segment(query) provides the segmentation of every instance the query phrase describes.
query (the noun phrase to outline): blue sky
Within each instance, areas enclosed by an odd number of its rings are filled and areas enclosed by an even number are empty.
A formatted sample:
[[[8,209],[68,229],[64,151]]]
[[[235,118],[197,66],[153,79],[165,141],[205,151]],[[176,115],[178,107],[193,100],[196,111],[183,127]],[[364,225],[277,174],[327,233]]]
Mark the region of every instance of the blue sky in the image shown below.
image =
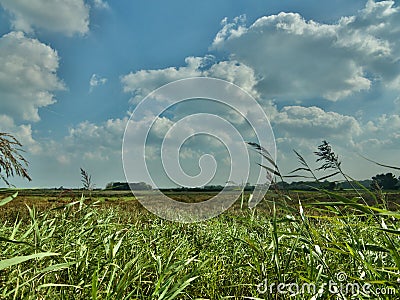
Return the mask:
[[[298,166],[291,149],[299,150],[311,161],[316,159],[310,154],[323,139],[327,139],[342,157],[346,171],[360,180],[385,171],[361,159],[358,152],[385,163],[399,164],[398,150],[400,145],[400,8],[396,1],[238,1],[141,1],[67,0],[50,2],[42,0],[0,0],[0,130],[15,134],[24,145],[33,181],[29,183],[16,178],[11,181],[16,185],[29,187],[80,186],[79,167],[86,168],[100,188],[110,181],[124,180],[121,158],[122,137],[130,113],[138,102],[153,90],[174,80],[195,76],[215,77],[233,82],[251,94],[264,107],[275,133],[278,163],[288,172]],[[174,122],[189,112],[196,111],[193,107],[170,112],[168,121]],[[196,143],[197,152],[189,157],[188,168],[210,145]]]

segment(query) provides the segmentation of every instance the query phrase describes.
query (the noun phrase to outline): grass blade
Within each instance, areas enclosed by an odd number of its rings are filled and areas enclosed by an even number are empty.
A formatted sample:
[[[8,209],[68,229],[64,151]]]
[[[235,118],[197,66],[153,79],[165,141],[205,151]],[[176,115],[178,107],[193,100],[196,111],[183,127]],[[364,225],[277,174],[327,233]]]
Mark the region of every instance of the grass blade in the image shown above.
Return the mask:
[[[0,263],[0,270],[2,270],[11,266],[16,265],[29,260],[33,259],[46,257],[51,256],[59,255],[58,253],[44,252],[40,253],[38,253],[30,255],[24,256],[17,256],[9,259],[1,260]]]
[[[10,202],[17,197],[18,193],[17,191],[16,193],[15,193],[12,195],[5,198],[0,201],[0,206],[3,206]]]

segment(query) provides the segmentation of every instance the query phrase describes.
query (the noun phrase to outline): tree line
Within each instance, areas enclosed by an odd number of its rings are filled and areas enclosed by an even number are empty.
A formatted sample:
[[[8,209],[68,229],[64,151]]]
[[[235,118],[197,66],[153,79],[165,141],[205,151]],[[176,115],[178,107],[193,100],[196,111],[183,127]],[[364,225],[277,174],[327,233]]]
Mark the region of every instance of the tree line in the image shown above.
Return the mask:
[[[378,174],[372,177],[372,181],[371,186],[372,189],[392,190],[396,190],[400,188],[400,176],[398,179],[394,174],[390,173],[385,173],[387,174]]]
[[[16,175],[31,180],[31,178],[27,171],[28,161],[22,155],[22,144],[13,136],[7,133],[0,132],[0,180],[9,186],[8,178]],[[351,188],[351,183],[346,182],[338,183],[339,182],[324,180],[326,181],[304,181],[287,183],[283,181],[275,184],[280,188],[289,189],[307,190],[320,189],[337,190]],[[367,187],[376,190],[395,190],[400,189],[400,177],[396,178],[394,174],[389,172],[385,174],[384,173],[373,176],[371,180],[365,180],[358,182]],[[118,182],[111,182],[106,185],[106,190],[151,190],[152,186],[143,182],[136,183]],[[91,182],[91,176],[85,170],[81,169],[82,181],[87,189],[91,190],[94,186]],[[337,158],[333,153],[328,143],[325,141],[319,148],[323,150],[329,149],[328,154],[333,156],[333,161],[337,162],[336,169],[341,165]],[[208,186],[201,189],[216,190],[221,190],[223,186]],[[243,188],[246,190],[252,190],[255,188],[248,183]],[[318,155],[326,159],[326,151],[324,152],[314,152]],[[318,169],[326,169],[332,167],[329,163]],[[400,169],[400,168],[383,165],[379,163],[373,162],[376,164],[394,169]],[[329,162],[332,163],[332,158],[329,157]],[[320,158],[316,161],[319,161],[323,158]],[[337,173],[328,176],[331,177]]]

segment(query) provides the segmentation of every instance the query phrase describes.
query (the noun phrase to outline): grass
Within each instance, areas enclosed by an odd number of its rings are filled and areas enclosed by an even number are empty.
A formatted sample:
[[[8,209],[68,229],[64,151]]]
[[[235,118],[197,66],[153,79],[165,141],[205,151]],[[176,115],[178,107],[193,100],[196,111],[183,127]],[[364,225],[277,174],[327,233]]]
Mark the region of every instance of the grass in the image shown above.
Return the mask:
[[[223,214],[206,222],[187,224],[166,221],[147,212],[134,197],[126,194],[93,191],[89,199],[78,197],[76,191],[39,193],[35,191],[21,191],[18,197],[14,190],[0,191],[3,196],[0,201],[0,242],[2,249],[0,256],[0,299],[314,299],[398,299],[400,295],[400,264],[399,193],[373,192],[358,184],[341,170],[340,160],[325,141],[316,153],[323,165],[315,170],[296,152],[302,167],[285,176],[274,166],[261,165],[282,179],[286,177],[302,177],[295,172],[300,171],[318,181],[340,174],[354,186],[352,190],[343,192],[322,190],[311,192],[291,192],[272,189],[255,209],[243,209],[250,195],[243,193],[235,205]],[[197,202],[210,198],[212,194],[190,193],[182,194],[176,193],[170,196],[180,201]],[[254,146],[269,163],[273,162],[263,148]],[[316,170],[331,170],[329,175],[317,176]]]
[[[0,132],[0,180],[7,184],[9,187],[8,177],[16,175],[27,179],[30,181],[31,179],[27,172],[26,167],[28,164],[27,160],[20,153],[24,151],[21,149],[22,145],[14,136],[7,133]]]
[[[239,298],[256,299],[287,299],[290,295],[279,293],[276,288],[279,283],[295,284],[314,283],[318,288],[334,279],[337,284],[336,274],[343,271],[349,282],[361,285],[369,282],[374,288],[384,288],[390,293],[400,293],[398,280],[400,263],[399,256],[400,243],[398,225],[400,213],[386,210],[384,204],[372,207],[362,204],[345,205],[352,195],[345,193],[324,196],[333,198],[329,203],[313,202],[313,198],[301,201],[301,193],[284,194],[279,192],[269,194],[260,208],[255,211],[241,210],[239,203],[225,214],[206,222],[191,224],[183,224],[166,221],[149,214],[132,199],[122,202],[123,198],[108,201],[88,202],[83,198],[51,209],[46,207],[39,211],[28,205],[17,219],[3,215],[0,230],[0,242],[2,246],[0,261],[0,298],[7,299],[231,299]],[[335,299],[337,295],[343,298],[350,295],[331,294],[327,288],[320,292],[300,294],[289,298]],[[393,295],[371,295],[371,299],[395,299]],[[2,206],[11,208],[18,197]],[[309,193],[309,197],[322,197],[323,193]],[[264,293],[264,287],[272,285],[271,292]],[[365,299],[358,295],[355,299]]]

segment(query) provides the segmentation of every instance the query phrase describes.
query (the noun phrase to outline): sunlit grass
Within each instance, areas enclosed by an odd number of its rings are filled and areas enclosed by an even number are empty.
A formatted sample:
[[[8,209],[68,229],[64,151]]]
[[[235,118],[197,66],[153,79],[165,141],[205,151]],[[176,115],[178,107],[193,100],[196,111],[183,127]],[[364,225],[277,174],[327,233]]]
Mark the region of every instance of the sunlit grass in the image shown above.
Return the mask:
[[[288,295],[278,294],[275,288],[272,293],[261,293],[257,287],[261,282],[276,283],[298,283],[311,282],[319,286],[332,280],[340,272],[345,272],[350,282],[369,283],[378,286],[397,289],[398,294],[400,234],[397,223],[400,218],[400,214],[382,209],[371,209],[363,204],[342,209],[344,199],[333,204],[309,204],[303,208],[295,198],[277,194],[273,202],[266,202],[263,209],[253,213],[248,210],[235,209],[205,223],[183,224],[162,220],[148,213],[128,211],[117,206],[97,207],[95,201],[89,204],[79,200],[55,210],[40,211],[27,207],[28,216],[11,223],[5,220],[0,228],[2,250],[0,264],[0,297],[7,299],[190,299],[198,298],[219,299],[226,297],[251,297],[265,299],[283,299]],[[315,297],[319,299],[328,299],[333,296],[326,290],[316,295],[298,295],[290,298],[301,299]],[[373,295],[372,299],[393,299],[393,296]]]
[[[189,224],[166,221],[147,212],[134,197],[120,194],[92,194],[90,201],[73,193],[53,193],[42,197],[36,194],[32,197],[25,195],[19,200],[15,191],[9,190],[9,195],[0,201],[0,288],[0,299],[244,299],[396,299],[400,297],[400,239],[398,195],[368,190],[342,171],[339,159],[326,141],[316,153],[324,164],[319,169],[334,169],[329,175],[318,176],[300,154],[296,152],[302,167],[291,172],[301,171],[318,182],[339,174],[354,187],[352,191],[330,191],[322,190],[311,192],[281,191],[272,183],[272,189],[256,208],[248,209],[243,206],[252,195],[242,193],[235,205],[222,215],[204,222]],[[255,145],[257,151],[273,165],[264,167],[282,179],[299,175],[283,176],[262,148]],[[195,202],[211,195],[193,194],[173,195],[180,201]],[[350,289],[340,287],[350,283]]]

